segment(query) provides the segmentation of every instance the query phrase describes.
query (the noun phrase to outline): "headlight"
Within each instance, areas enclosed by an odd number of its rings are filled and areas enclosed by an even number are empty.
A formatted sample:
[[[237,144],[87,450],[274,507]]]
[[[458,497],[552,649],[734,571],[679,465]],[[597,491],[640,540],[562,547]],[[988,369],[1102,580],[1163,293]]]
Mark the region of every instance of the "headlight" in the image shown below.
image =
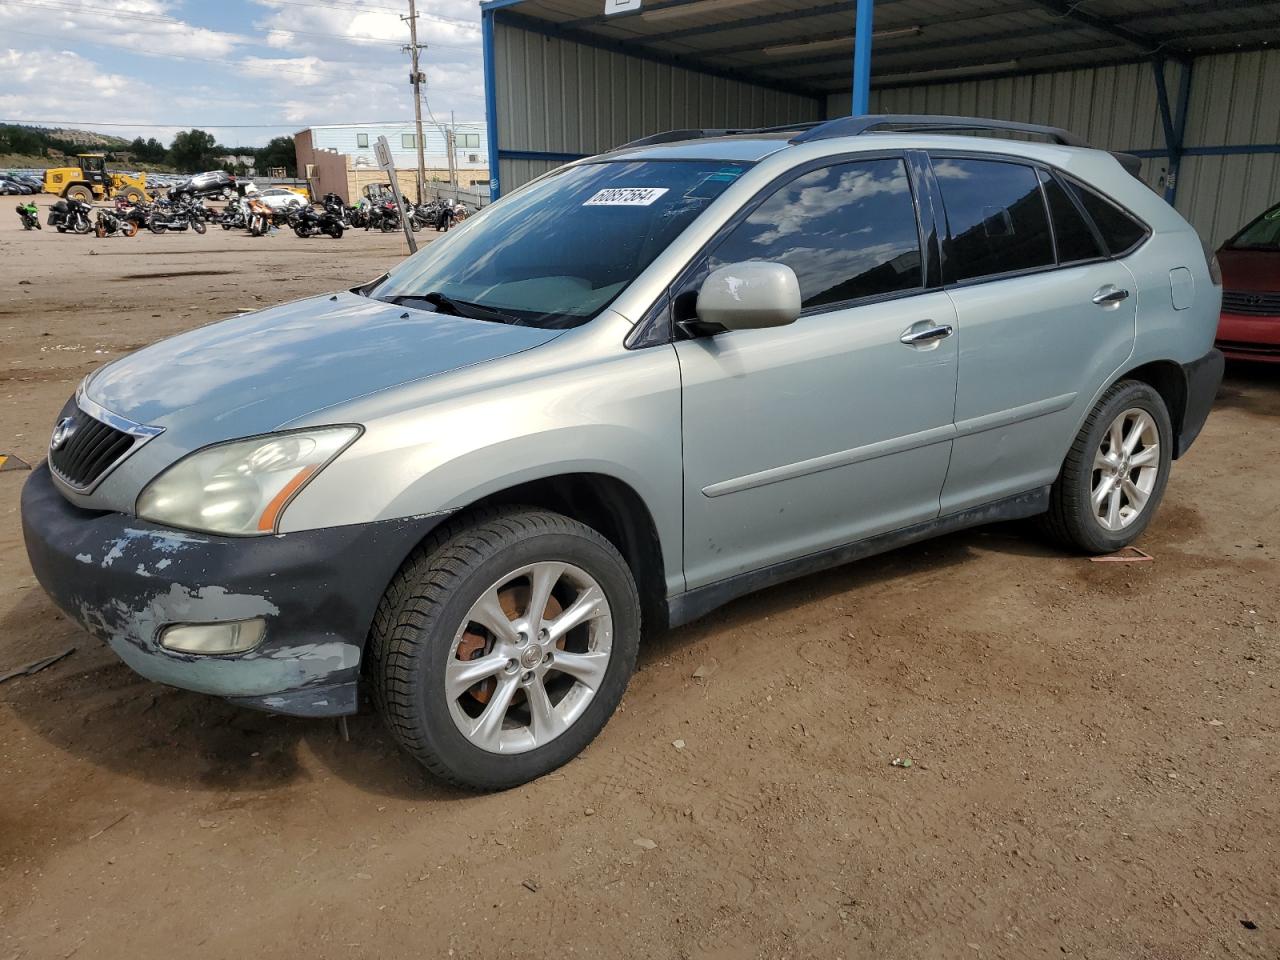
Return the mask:
[[[179,461],[151,482],[139,496],[136,509],[139,517],[168,525],[214,533],[240,535],[261,535],[273,533],[287,504],[328,463],[360,435],[359,427],[341,426],[305,430],[219,444],[198,451]]]

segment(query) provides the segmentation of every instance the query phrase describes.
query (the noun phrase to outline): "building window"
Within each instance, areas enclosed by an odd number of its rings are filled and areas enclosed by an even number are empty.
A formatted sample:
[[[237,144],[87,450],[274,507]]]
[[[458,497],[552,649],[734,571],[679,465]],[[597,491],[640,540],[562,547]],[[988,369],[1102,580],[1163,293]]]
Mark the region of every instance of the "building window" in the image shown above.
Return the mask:
[[[458,146],[463,149],[472,148],[472,149],[479,148],[480,144],[479,134],[475,133],[465,133],[463,134],[458,134],[456,138]]]
[[[362,148],[368,148],[369,144],[369,135],[366,133],[358,133],[356,136],[357,147]]]
[[[403,149],[412,149],[416,147],[415,136],[414,134],[402,134],[401,139]]]

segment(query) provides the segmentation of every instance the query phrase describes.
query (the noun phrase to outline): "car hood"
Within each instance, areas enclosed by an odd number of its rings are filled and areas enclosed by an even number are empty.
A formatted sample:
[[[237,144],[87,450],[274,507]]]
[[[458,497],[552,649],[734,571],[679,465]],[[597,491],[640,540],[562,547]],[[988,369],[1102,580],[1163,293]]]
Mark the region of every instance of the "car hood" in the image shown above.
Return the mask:
[[[1225,290],[1272,292],[1280,291],[1280,251],[1237,249],[1224,248],[1218,251],[1217,256],[1223,276]]]
[[[229,319],[164,340],[116,361],[94,374],[84,386],[88,398],[114,413],[141,424],[183,429],[205,441],[220,437],[248,436],[269,431],[318,410],[401,384],[527,350],[547,342],[563,332],[480,321],[403,307],[345,292],[331,296],[312,298]]]

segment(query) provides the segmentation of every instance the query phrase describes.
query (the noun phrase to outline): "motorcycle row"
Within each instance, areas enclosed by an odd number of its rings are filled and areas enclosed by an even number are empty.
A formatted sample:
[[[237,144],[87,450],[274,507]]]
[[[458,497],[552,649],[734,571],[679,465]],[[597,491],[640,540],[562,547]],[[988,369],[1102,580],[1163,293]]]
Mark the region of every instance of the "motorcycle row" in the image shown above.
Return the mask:
[[[406,219],[414,233],[427,226],[443,232],[469,215],[465,205],[448,198],[414,204],[406,199],[403,208],[390,196],[363,201],[348,207],[336,193],[323,197],[321,210],[302,202],[276,210],[253,195],[231,200],[221,213],[206,207],[203,200],[186,196],[175,199],[130,202],[120,197],[111,208],[95,208],[86,202],[71,198],[58,200],[49,209],[47,223],[60,233],[93,234],[101,238],[117,236],[133,237],[143,228],[158,234],[190,230],[204,235],[208,224],[215,222],[225,230],[244,229],[254,236],[264,236],[276,228],[289,228],[300,238],[324,235],[337,239],[352,227],[387,232],[401,228],[402,219]],[[32,201],[16,206],[24,230],[42,229],[38,209]]]

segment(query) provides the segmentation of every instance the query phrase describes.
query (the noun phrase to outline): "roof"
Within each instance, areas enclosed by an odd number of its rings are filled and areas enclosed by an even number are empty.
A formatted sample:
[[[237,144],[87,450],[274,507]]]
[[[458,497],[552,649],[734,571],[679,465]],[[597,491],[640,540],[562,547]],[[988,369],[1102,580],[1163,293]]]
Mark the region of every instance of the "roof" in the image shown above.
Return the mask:
[[[1209,53],[1280,45],[1280,0],[877,0],[872,62],[873,82],[878,87],[1139,61],[1156,57],[1184,58]],[[506,22],[550,35],[813,96],[850,89],[855,0],[644,0],[641,11],[603,16],[601,0],[489,0],[481,5]]]

